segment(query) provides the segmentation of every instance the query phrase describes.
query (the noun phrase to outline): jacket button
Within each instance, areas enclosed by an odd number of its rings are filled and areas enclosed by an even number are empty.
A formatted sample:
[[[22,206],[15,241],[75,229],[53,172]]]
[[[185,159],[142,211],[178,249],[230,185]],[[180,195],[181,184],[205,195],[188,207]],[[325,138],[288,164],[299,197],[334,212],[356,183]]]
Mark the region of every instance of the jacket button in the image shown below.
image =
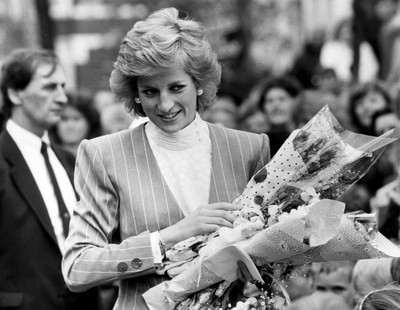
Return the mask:
[[[119,272],[126,272],[128,270],[128,266],[127,263],[123,262],[122,262],[120,263],[119,263],[117,267]]]
[[[132,260],[131,264],[133,268],[138,269],[142,266],[142,261],[138,258],[136,258]]]

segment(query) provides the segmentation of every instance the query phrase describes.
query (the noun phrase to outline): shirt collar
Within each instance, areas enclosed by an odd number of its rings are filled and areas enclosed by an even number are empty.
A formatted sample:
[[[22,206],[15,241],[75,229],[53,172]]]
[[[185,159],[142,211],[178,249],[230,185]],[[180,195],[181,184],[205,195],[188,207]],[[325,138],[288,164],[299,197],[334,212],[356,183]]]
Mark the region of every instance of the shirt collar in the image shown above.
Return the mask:
[[[12,120],[8,120],[6,125],[6,129],[10,135],[16,143],[19,148],[24,147],[28,147],[40,151],[42,142],[43,141],[50,146],[50,139],[46,130],[41,138],[17,124]]]
[[[200,115],[196,112],[195,119],[191,123],[181,130],[177,132],[173,133],[169,133],[165,132],[155,125],[153,122],[149,121],[146,127],[146,133],[149,139],[154,141],[157,145],[166,149],[177,150],[187,149],[191,147],[199,142],[204,134],[208,135],[208,129],[207,125],[205,121],[201,119]]]

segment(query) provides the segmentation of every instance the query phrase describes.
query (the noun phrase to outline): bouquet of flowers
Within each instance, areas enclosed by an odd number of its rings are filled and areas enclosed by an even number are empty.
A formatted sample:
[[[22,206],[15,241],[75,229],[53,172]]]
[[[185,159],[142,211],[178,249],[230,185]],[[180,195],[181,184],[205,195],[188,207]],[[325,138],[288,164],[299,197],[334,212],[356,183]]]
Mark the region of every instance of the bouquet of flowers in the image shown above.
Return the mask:
[[[327,105],[302,128],[293,132],[270,162],[253,176],[242,193],[233,203],[242,205],[241,210],[234,213],[237,217],[233,228],[222,228],[214,233],[190,238],[181,242],[168,251],[165,267],[162,271],[174,278],[154,287],[143,295],[150,309],[233,309],[232,300],[236,300],[236,309],[277,309],[290,300],[282,287],[282,296],[272,296],[267,292],[273,282],[279,286],[279,279],[285,276],[290,266],[322,261],[347,260],[394,256],[400,256],[400,250],[378,232],[374,215],[361,213],[344,214],[345,205],[336,200],[353,184],[363,176],[379,157],[387,145],[393,142],[400,136],[398,130],[393,130],[379,137],[373,137],[353,133],[343,129],[329,110]],[[237,279],[243,277],[254,284],[256,291],[239,301],[232,296],[242,296],[243,285],[238,287]]]

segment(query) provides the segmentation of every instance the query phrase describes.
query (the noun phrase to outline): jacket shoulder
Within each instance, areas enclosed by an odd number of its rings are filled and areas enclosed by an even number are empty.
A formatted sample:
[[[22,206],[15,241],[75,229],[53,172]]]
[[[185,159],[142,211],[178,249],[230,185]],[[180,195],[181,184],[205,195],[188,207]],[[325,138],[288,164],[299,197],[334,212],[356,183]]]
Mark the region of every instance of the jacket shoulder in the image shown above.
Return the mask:
[[[235,139],[244,140],[252,142],[257,142],[259,143],[264,141],[268,143],[269,139],[267,135],[265,134],[259,134],[245,131],[236,129],[228,128],[217,125],[210,123],[208,123],[211,132],[212,132],[216,135],[220,136],[224,136],[228,138],[229,139]]]
[[[84,139],[83,144],[88,145],[97,145],[101,147],[108,145],[113,145],[117,143],[120,144],[122,140],[123,143],[129,140],[129,142],[132,138],[134,141],[142,137],[144,131],[144,127],[142,124],[132,129],[127,129],[116,132],[117,133],[108,134],[96,137],[91,139],[85,140]]]

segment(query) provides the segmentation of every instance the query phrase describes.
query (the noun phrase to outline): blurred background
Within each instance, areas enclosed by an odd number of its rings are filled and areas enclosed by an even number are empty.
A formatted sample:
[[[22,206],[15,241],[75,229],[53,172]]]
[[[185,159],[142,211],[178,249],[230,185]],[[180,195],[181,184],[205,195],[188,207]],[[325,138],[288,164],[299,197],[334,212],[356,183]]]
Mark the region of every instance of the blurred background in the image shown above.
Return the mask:
[[[136,21],[146,18],[154,10],[165,7],[174,6],[203,24],[222,65],[222,81],[215,104],[202,115],[205,120],[222,126],[266,134],[270,137],[272,156],[276,152],[292,131],[302,126],[327,104],[343,128],[363,134],[378,136],[400,125],[400,21],[399,0],[91,0],[0,0],[0,63],[11,50],[20,47],[40,47],[52,49],[57,53],[66,72],[69,101],[61,121],[54,129],[54,141],[75,155],[80,142],[85,139],[134,127],[146,120],[134,118],[117,102],[109,88],[109,78],[121,41]],[[400,245],[400,142],[398,141],[387,149],[370,171],[340,199],[346,203],[346,212],[361,211],[377,213],[379,232]],[[298,287],[294,285],[293,299],[310,293],[302,281]]]
[[[188,13],[191,17],[203,22],[207,30],[210,41],[217,51],[224,69],[222,90],[232,90],[239,101],[243,99],[258,78],[266,73],[283,73],[292,66],[296,56],[302,51],[305,42],[312,39],[319,40],[327,39],[331,34],[335,25],[341,20],[353,15],[352,0],[190,0],[42,0],[1,0],[0,5],[0,61],[3,56],[16,47],[36,46],[54,49],[61,59],[67,74],[69,88],[85,88],[95,92],[101,90],[108,90],[108,79],[122,38],[138,19],[144,18],[152,11],[161,7],[174,6]]]
[[[121,40],[137,21],[145,18],[156,9],[173,6],[203,23],[210,41],[222,65],[222,80],[216,103],[202,115],[206,121],[223,126],[252,132],[268,134],[271,144],[271,155],[275,154],[285,140],[294,129],[300,128],[326,104],[344,128],[363,134],[378,136],[400,125],[400,21],[399,0],[87,0],[0,0],[0,64],[9,52],[18,47],[39,47],[53,49],[59,57],[67,76],[67,90],[70,98],[60,122],[50,133],[53,140],[74,155],[82,140],[134,127],[146,120],[131,117],[110,91],[109,79]],[[346,212],[361,211],[376,213],[379,231],[395,243],[400,244],[400,141],[389,147],[367,174],[339,199],[346,203]],[[288,284],[289,295],[293,300],[312,293],[307,276]],[[348,292],[350,278],[346,270],[341,280],[332,272],[334,278],[327,278],[332,288],[345,284],[342,292]],[[112,285],[109,296],[111,310],[118,289]],[[390,280],[398,280],[400,259],[394,269],[398,276]]]

